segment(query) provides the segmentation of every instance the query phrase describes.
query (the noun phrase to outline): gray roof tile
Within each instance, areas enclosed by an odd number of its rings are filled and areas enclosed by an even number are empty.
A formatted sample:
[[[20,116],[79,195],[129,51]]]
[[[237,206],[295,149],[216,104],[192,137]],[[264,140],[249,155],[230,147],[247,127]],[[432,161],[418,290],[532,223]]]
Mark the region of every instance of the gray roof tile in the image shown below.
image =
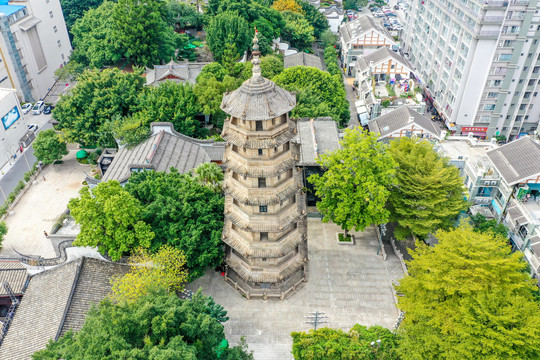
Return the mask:
[[[374,66],[375,66],[385,61],[389,58],[396,62],[397,62],[406,67],[412,72],[413,67],[408,60],[399,54],[391,50],[386,46],[378,49],[366,55],[358,57],[356,65],[356,69],[363,71],[369,70],[370,65],[369,65],[372,61]]]
[[[146,85],[159,85],[160,82],[168,80],[178,82],[187,82],[193,84],[195,84],[197,77],[205,66],[210,63],[201,63],[185,61],[183,62],[178,62],[172,61],[164,65],[155,65],[153,69],[146,68]]]
[[[284,57],[284,69],[296,66],[305,66],[314,67],[324,71],[325,69],[323,63],[319,57],[314,55],[302,52],[298,52],[298,53],[290,55]]]
[[[408,106],[404,105],[388,113],[378,117],[368,123],[369,131],[380,134],[380,138],[383,138],[392,133],[407,126],[408,126],[412,117],[414,123],[430,133],[433,136],[440,139],[442,132],[443,131],[434,124],[431,120]]]
[[[301,165],[313,166],[317,165],[316,161],[321,154],[327,153],[340,148],[338,131],[336,122],[330,117],[315,118],[312,123],[309,118],[299,119],[297,123],[299,138],[301,145],[301,159],[299,163]]]
[[[389,39],[391,43],[395,43],[394,39],[386,29],[381,25],[374,20],[370,15],[364,15],[355,20],[347,22],[340,27],[340,33],[346,44],[356,39],[361,36],[365,33],[369,31],[374,30],[380,33]]]
[[[527,136],[511,142],[498,148],[487,152],[487,155],[497,170],[501,175],[508,185],[513,185],[528,178],[540,175],[540,145]]]
[[[26,284],[28,280],[28,273],[26,269],[20,261],[0,261],[0,296],[6,296],[8,295],[3,286],[3,282],[7,281],[12,290],[16,294],[22,294]]]

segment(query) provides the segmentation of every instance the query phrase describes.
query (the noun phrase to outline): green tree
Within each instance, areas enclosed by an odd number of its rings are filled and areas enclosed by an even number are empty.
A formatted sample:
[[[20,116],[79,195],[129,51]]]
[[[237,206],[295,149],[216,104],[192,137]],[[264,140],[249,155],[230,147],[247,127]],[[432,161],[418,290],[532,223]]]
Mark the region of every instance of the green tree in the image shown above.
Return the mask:
[[[296,0],[302,8],[303,12],[305,18],[313,28],[314,34],[313,32],[315,38],[320,38],[324,32],[329,30],[329,26],[328,21],[324,15],[317,8],[306,1],[300,0]]]
[[[229,320],[229,318],[227,315],[227,311],[219,304],[215,303],[214,299],[212,297],[208,297],[206,301],[207,312],[211,317],[215,319],[221,323],[223,323]]]
[[[53,116],[59,123],[58,128],[63,131],[63,137],[70,142],[75,142],[85,145],[109,145],[114,144],[111,134],[105,131],[104,127],[115,115],[124,116],[130,115],[138,101],[138,97],[143,87],[144,79],[141,75],[142,69],[137,70],[133,73],[124,73],[117,69],[106,69],[102,71],[94,70],[88,70],[79,76],[78,83],[68,94],[61,97],[53,112]]]
[[[312,67],[300,66],[295,67],[287,68],[273,79],[278,85],[290,91],[297,92],[297,106],[292,112],[292,116],[297,117],[307,117],[330,116],[344,126],[350,120],[349,103],[347,100],[343,82],[340,75],[333,76],[327,72]]]
[[[285,25],[281,32],[282,39],[288,42],[292,47],[296,48],[300,51],[304,51],[310,49],[315,39],[314,36],[314,29],[302,14],[289,11],[283,11],[282,16],[285,21]]]
[[[401,295],[398,300],[399,306],[406,314],[400,328],[400,339],[399,352],[403,359],[537,359],[540,352],[540,303],[534,301],[532,294],[533,285],[529,275],[523,271],[526,266],[521,253],[512,251],[506,240],[490,233],[477,233],[469,225],[454,230],[437,232],[438,245],[431,247],[417,241],[416,248],[411,254],[413,259],[408,262],[409,276],[402,279],[396,289]]]
[[[214,16],[207,27],[205,28],[207,36],[207,42],[209,47],[217,60],[221,60],[225,49],[227,48],[227,44],[235,44],[237,50],[240,57],[248,49],[252,38],[251,32],[247,21],[235,12],[227,11]]]
[[[103,0],[60,0],[62,10],[66,26],[69,31],[78,19],[83,17],[88,10],[96,8],[100,6],[103,2]]]
[[[165,6],[165,19],[168,25],[169,26],[174,28],[178,31],[189,27],[193,27],[197,28],[202,26],[202,14],[197,11],[193,6],[179,2],[176,0],[168,0]]]
[[[2,247],[2,243],[4,239],[4,237],[7,233],[8,232],[8,228],[5,222],[4,221],[0,221],[0,250]]]
[[[402,138],[391,142],[389,152],[397,165],[395,177],[395,182],[391,188],[390,202],[391,206],[391,220],[398,223],[395,229],[395,235],[397,239],[404,239],[411,235],[424,239],[431,233],[440,228],[447,228],[452,225],[459,212],[468,208],[464,196],[464,189],[463,182],[456,167],[448,163],[448,159],[440,157],[433,149],[432,145],[424,140]]]
[[[488,220],[483,214],[477,214],[470,217],[473,224],[473,227],[476,232],[491,232],[492,234],[501,236],[504,238],[508,238],[508,229],[503,223],[499,223],[496,219],[492,219]]]
[[[325,47],[334,46],[337,44],[339,37],[335,34],[329,29],[323,32],[320,37],[324,47]]]
[[[202,276],[208,267],[216,266],[221,263],[223,256],[221,237],[223,222],[224,200],[223,196],[201,184],[189,174],[179,174],[177,170],[171,169],[170,173],[149,171],[133,174],[126,186],[126,190],[133,196],[140,201],[143,207],[142,218],[149,224],[156,235],[150,250],[155,251],[165,244],[181,249],[186,257],[186,264],[190,281]]]
[[[196,360],[200,359],[211,360],[250,360],[254,358],[241,346],[232,348],[226,347],[218,356],[218,348],[225,338],[223,325],[209,315],[206,305],[207,298],[199,293],[195,294],[192,300],[181,300],[174,294],[168,294],[162,291],[143,296],[134,302],[116,304],[107,299],[90,310],[80,331],[76,333],[69,332],[55,342],[51,340],[46,348],[33,354],[32,360],[54,360],[58,359],[85,360],[116,359],[147,360]]]
[[[219,166],[214,163],[202,163],[197,167],[193,170],[193,174],[196,180],[205,186],[210,188],[215,192],[221,192],[224,177],[223,170]]]
[[[327,70],[330,74],[339,76],[340,78],[342,77],[342,73],[340,68],[338,64],[338,55],[337,50],[333,47],[335,46],[327,46],[324,50],[324,59],[327,69]]]
[[[165,11],[164,1],[160,0],[147,0],[143,2],[136,0],[119,0],[110,16],[113,22],[112,27],[113,32],[116,42],[119,44],[121,53],[127,60],[136,65],[142,65],[151,66],[163,62],[167,62],[174,58],[174,54],[177,47],[178,35],[174,32],[173,28],[168,26],[164,19]]]
[[[117,302],[132,302],[145,295],[153,291],[164,290],[168,292],[173,292],[183,291],[187,276],[185,268],[185,256],[181,250],[165,245],[160,248],[156,253],[150,254],[144,249],[139,248],[135,252],[129,259],[129,263],[132,264],[129,272],[112,280],[112,291],[111,298]]]
[[[120,259],[122,255],[129,253],[139,247],[148,248],[155,236],[150,227],[142,219],[142,207],[138,200],[131,195],[116,181],[109,181],[98,184],[92,191],[87,187],[81,188],[78,198],[71,199],[68,204],[72,216],[81,227],[81,230],[73,244],[77,246],[89,246],[94,247],[98,246],[110,256],[113,261]]]
[[[82,18],[78,19],[74,24],[71,30],[73,37],[72,44],[75,50],[70,58],[70,63],[77,63],[90,68],[100,69],[105,65],[110,65],[115,63],[121,59],[120,46],[112,30],[113,21],[110,15],[113,11],[116,5],[113,1],[104,1],[100,6],[94,9],[89,9]]]
[[[284,69],[284,65],[283,60],[281,57],[274,55],[268,55],[270,56],[265,56],[261,58],[261,75],[267,79],[271,79],[280,74]]]
[[[150,133],[150,128],[146,120],[141,117],[139,113],[135,113],[133,116],[124,118],[119,115],[113,116],[111,123],[111,131],[113,135],[121,145],[131,148],[137,145],[147,139]]]
[[[146,87],[139,97],[138,106],[139,112],[137,116],[145,121],[146,127],[152,122],[171,122],[177,131],[188,136],[205,138],[207,135],[208,131],[202,127],[200,123],[196,118],[203,110],[198,102],[192,85],[188,83],[178,83],[171,81],[166,81],[154,87]]]
[[[53,129],[50,129],[39,132],[37,137],[33,145],[34,151],[34,155],[36,156],[37,160],[42,162],[45,164],[51,164],[60,159],[69,153],[66,147],[66,143],[62,141],[58,133]]]
[[[391,360],[399,358],[396,353],[397,343],[397,336],[387,329],[377,326],[367,327],[357,324],[347,333],[340,329],[323,328],[306,332],[293,332],[291,335],[293,339],[293,355],[295,360],[336,360],[349,359],[360,360],[383,359]],[[374,347],[370,343],[380,341],[380,345]]]
[[[394,161],[383,144],[378,142],[375,134],[358,129],[347,129],[340,149],[320,156],[318,162],[325,171],[322,175],[316,174],[312,175],[307,179],[315,186],[316,194],[321,200],[317,204],[317,208],[322,212],[324,222],[332,221],[343,228],[346,236],[349,230],[363,231],[367,227],[373,224],[380,224],[386,222],[390,213],[385,207],[390,193],[388,189],[393,180],[394,168]]]

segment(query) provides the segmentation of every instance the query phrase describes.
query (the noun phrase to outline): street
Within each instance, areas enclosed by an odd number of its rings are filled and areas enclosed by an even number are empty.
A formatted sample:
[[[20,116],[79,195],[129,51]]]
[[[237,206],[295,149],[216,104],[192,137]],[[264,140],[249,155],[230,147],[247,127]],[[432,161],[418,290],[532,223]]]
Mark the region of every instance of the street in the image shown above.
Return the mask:
[[[24,173],[28,171],[36,161],[34,154],[33,145],[32,143],[28,148],[24,149],[24,153],[18,153],[17,158],[6,164],[1,168],[0,177],[0,187],[4,194],[0,191],[0,203],[3,203],[6,199],[3,194],[7,197],[12,190],[16,187],[19,181],[23,180]],[[33,115],[29,113],[25,115],[23,120],[27,125],[32,124],[38,124],[38,132],[52,128],[52,126],[49,122],[52,116],[43,114],[39,115]]]

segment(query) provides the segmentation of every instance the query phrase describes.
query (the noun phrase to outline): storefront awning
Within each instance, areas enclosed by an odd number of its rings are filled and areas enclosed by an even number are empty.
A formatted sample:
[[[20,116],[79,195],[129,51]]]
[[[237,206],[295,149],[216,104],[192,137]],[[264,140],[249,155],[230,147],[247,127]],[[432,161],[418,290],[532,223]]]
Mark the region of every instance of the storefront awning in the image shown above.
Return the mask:
[[[486,136],[486,132],[472,131],[467,131],[462,133],[464,134],[462,135],[466,135],[473,134],[473,136],[477,136],[484,137]]]

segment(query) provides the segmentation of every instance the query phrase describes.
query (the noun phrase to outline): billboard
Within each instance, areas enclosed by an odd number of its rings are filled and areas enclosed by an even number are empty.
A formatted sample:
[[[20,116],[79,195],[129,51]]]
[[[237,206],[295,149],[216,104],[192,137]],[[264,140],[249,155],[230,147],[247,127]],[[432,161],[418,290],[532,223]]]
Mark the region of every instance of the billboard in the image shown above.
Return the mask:
[[[3,125],[5,129],[6,130],[21,117],[17,106],[14,107],[14,108],[10,110],[7,114],[3,116],[1,120]]]

